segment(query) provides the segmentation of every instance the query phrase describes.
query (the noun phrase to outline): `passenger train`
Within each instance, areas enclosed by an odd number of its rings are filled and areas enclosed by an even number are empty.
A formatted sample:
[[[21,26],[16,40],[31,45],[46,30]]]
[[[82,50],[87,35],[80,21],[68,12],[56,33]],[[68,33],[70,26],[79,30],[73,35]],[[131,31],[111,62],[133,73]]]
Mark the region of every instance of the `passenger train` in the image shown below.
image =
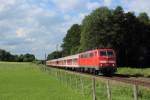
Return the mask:
[[[116,60],[116,55],[114,50],[109,48],[102,48],[104,49],[100,49],[92,50],[81,53],[69,56],[56,59],[50,60],[47,61],[46,64],[48,66],[54,67],[67,69],[79,71],[86,72],[95,73],[93,74],[98,74],[98,73],[110,75],[116,72],[117,71]]]

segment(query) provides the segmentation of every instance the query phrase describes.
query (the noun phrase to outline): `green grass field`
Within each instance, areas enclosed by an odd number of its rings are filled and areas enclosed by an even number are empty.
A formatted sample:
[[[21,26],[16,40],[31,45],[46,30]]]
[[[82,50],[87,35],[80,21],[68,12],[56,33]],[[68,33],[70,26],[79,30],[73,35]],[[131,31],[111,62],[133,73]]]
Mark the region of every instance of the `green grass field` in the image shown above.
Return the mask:
[[[36,64],[30,63],[24,63],[4,62],[0,62],[0,100],[92,100],[92,80],[88,78],[82,77],[77,75],[67,74],[62,71],[59,72],[57,69],[48,68],[45,70],[43,70],[44,66],[34,65]],[[125,84],[114,82],[110,82],[111,86],[112,100],[133,100],[133,87],[134,86]],[[98,80],[100,81],[96,81],[96,94],[97,100],[107,100],[106,82],[102,80]],[[117,73],[124,74],[131,74],[129,75],[140,73],[145,76],[149,76],[149,69],[143,69],[141,72],[141,69],[135,69],[135,71],[131,68],[119,68]],[[139,99],[142,100],[150,100],[150,89],[142,88],[144,87],[139,87]],[[82,81],[83,84],[81,84],[81,79]],[[76,86],[76,82],[77,80],[77,84]]]
[[[124,67],[122,68],[118,68],[118,72],[116,73],[120,74],[124,74],[134,76],[136,76],[139,77],[137,76],[142,77],[150,77],[150,68],[142,68],[144,69],[140,68],[134,68]]]
[[[48,74],[49,73],[43,72],[41,71],[37,65],[30,63],[16,63],[0,62],[0,100],[89,100],[83,97],[81,94],[71,89],[71,87],[67,87],[65,86],[60,84],[60,82],[53,77]]]

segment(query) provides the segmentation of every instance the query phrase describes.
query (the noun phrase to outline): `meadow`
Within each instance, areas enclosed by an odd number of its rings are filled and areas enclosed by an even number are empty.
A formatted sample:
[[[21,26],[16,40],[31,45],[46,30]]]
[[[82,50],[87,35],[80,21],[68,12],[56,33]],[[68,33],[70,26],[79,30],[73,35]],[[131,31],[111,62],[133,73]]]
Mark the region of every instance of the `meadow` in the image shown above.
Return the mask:
[[[40,70],[39,66],[36,65],[31,63],[24,63],[4,62],[0,62],[0,100],[89,100],[87,99],[86,99],[81,95],[77,92],[72,89],[71,87],[67,87],[63,85],[61,85],[59,81],[52,76]]]
[[[70,74],[66,73],[62,70],[55,69],[43,66],[44,65],[38,65],[31,63],[25,63],[5,62],[0,62],[0,100],[92,100],[92,91],[93,93],[92,86],[92,79],[78,75]],[[110,82],[111,93],[112,95],[112,100],[133,100],[133,85],[115,82]],[[97,100],[108,100],[107,97],[107,89],[106,82],[103,80],[96,80],[96,96]],[[149,68],[147,72],[147,70],[139,71],[142,69],[138,69],[137,68],[135,72],[132,68],[119,68],[117,73],[124,74],[125,74],[125,72],[129,74],[136,74],[140,72],[145,77],[149,76]],[[150,100],[150,89],[142,87],[139,87],[139,89],[138,96],[140,100]]]

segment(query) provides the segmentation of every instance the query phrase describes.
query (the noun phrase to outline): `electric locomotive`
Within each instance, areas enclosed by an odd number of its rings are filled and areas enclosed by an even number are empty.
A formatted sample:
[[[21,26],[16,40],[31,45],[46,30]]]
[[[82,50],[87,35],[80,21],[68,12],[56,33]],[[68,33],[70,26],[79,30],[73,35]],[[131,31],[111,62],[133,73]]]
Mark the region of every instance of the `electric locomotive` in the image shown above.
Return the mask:
[[[69,56],[56,59],[50,60],[49,60],[45,63],[49,66],[51,66],[55,67],[68,69],[80,71],[93,73],[97,74],[100,73],[110,75],[116,72],[117,71],[116,62],[116,55],[114,50],[112,49],[106,48],[102,48],[104,49],[100,49],[92,50],[88,51],[74,55]]]

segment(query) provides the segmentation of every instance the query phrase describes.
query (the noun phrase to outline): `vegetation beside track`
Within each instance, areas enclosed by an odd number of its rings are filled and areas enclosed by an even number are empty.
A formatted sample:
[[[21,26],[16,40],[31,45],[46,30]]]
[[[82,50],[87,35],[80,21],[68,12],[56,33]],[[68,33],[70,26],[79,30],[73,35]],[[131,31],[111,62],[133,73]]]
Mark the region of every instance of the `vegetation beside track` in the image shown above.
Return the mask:
[[[130,78],[130,76],[133,77],[131,76],[136,77],[149,77],[150,79],[150,68],[136,68],[124,67],[120,67],[122,68],[118,68],[117,74],[128,75],[129,75]]]
[[[60,70],[52,68],[46,68],[46,71],[50,73],[49,74],[55,77],[60,80],[60,82],[64,84],[65,85],[69,86],[91,100],[92,100],[93,90],[92,81],[92,77],[85,77],[80,75],[74,74],[69,73],[62,70]],[[113,81],[109,81],[110,85],[111,92],[112,98],[112,100],[133,100],[134,96],[133,95],[134,85],[122,83],[122,82]],[[108,100],[107,95],[107,81],[105,80],[96,80],[96,97],[97,99],[95,100]],[[141,100],[149,100],[150,98],[150,89],[142,87],[143,86],[138,86],[138,98]]]
[[[41,71],[37,65],[30,63],[23,63],[5,62],[0,62],[0,100],[85,100],[85,98],[81,95],[75,91],[70,88],[60,84],[60,82],[52,76],[51,76],[47,73]],[[87,98],[86,100],[88,100]]]

